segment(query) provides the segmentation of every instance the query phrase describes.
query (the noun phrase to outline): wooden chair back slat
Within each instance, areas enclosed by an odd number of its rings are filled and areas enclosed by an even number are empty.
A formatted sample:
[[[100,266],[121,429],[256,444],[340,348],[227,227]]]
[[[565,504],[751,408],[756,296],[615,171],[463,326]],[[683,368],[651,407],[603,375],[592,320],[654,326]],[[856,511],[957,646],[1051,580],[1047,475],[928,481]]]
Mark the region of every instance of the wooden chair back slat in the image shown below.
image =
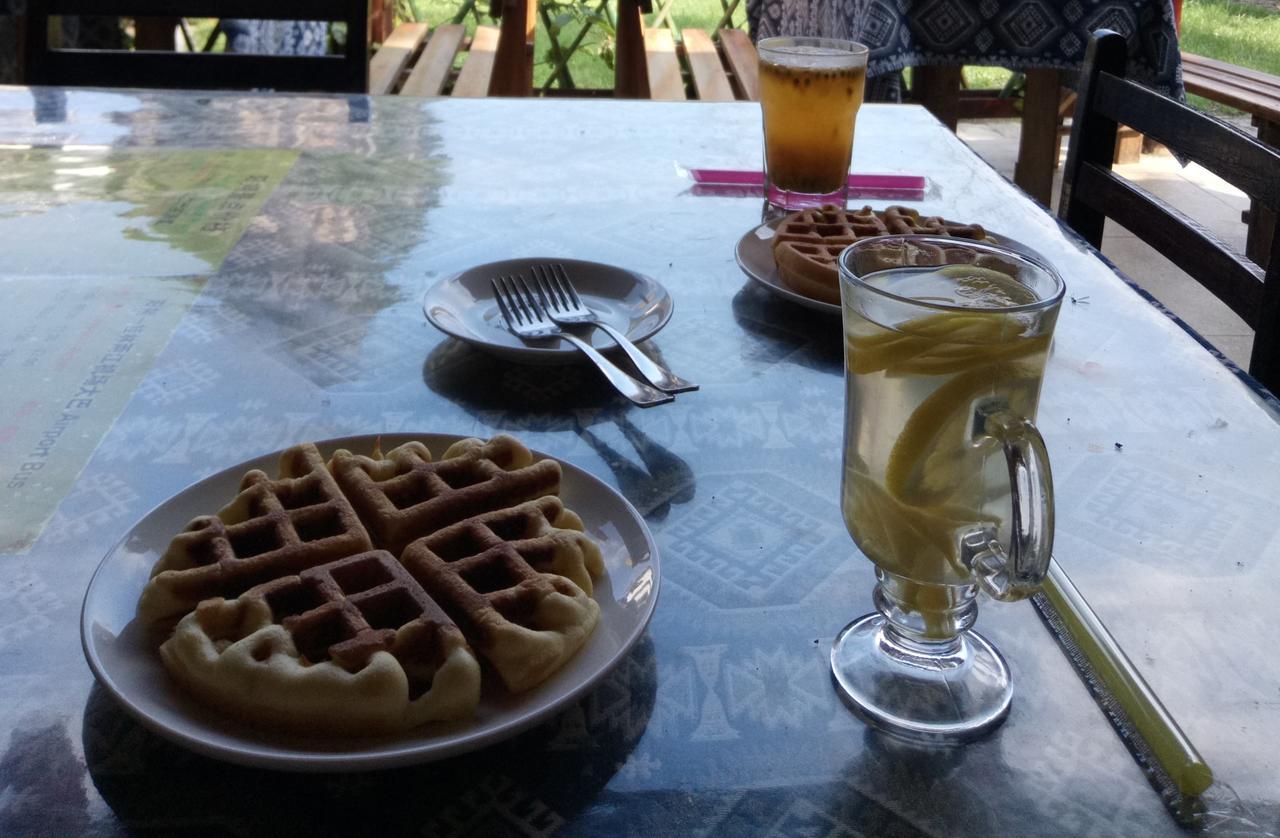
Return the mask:
[[[1102,30],[1091,39],[1082,72],[1058,215],[1096,248],[1101,246],[1106,218],[1112,218],[1143,239],[1201,283],[1256,330],[1248,371],[1263,385],[1280,393],[1280,235],[1273,236],[1269,266],[1265,271],[1238,254],[1184,214],[1111,172],[1117,125],[1130,126],[1227,180],[1265,206],[1280,208],[1280,152],[1215,119],[1144,88],[1124,78],[1128,49],[1123,36]]]
[[[669,29],[646,29],[644,33],[644,43],[650,93],[650,98],[655,100],[682,101],[687,98],[673,36]]]
[[[1162,212],[1152,212],[1152,203],[1164,203],[1142,188],[1092,163],[1084,163],[1077,177],[1077,195],[1090,206],[1123,226],[1160,252],[1181,269],[1197,277],[1202,284],[1251,326],[1256,328],[1256,320],[1262,299],[1264,272],[1250,261],[1234,253],[1225,242],[1172,206],[1162,205]]]
[[[370,62],[369,93],[377,95],[391,93],[414,55],[428,35],[429,27],[424,23],[405,23],[396,27],[391,34],[383,43]]]
[[[720,57],[712,40],[703,30],[689,28],[682,31],[683,48],[698,99],[702,101],[735,101],[735,96],[727,75],[722,65]]]
[[[757,51],[748,34],[740,29],[721,29],[719,33],[720,42],[728,65],[732,72],[738,91],[744,99],[755,101],[759,100],[758,60]]]
[[[268,5],[255,0],[28,0],[25,34],[25,81],[29,84],[183,88],[190,89],[267,89],[290,91],[366,92],[370,69],[367,44],[368,0],[274,0]],[[348,34],[343,55],[302,56],[73,49],[50,48],[48,18],[57,15],[103,15],[138,19],[157,18],[204,17],[345,22]]]
[[[1280,153],[1257,142],[1233,126],[1204,116],[1200,112],[1126,79],[1104,72],[1097,76],[1094,110],[1118,123],[1122,123],[1166,146],[1176,149],[1181,156],[1212,170],[1221,177],[1272,208],[1280,208],[1280,182],[1275,169]]]
[[[327,21],[348,20],[355,9],[367,20],[367,0],[272,0],[268,4],[258,0],[29,0],[28,10],[38,7],[44,14],[59,15],[99,15],[129,17],[196,17],[280,20],[322,20]]]
[[[402,95],[430,97],[441,95],[448,80],[456,56],[461,47],[466,33],[464,24],[446,24],[437,28],[428,41],[419,60],[410,73],[401,90]]]
[[[206,53],[131,52],[99,50],[56,50],[40,61],[38,72],[28,71],[27,81],[32,84],[72,86],[76,85],[145,88],[159,86],[178,89],[244,89],[267,88],[280,91],[302,92],[307,91],[364,92],[367,82],[363,73],[355,76],[345,60],[338,56],[311,57]]]
[[[478,26],[472,39],[467,59],[462,66],[452,92],[455,97],[481,98],[489,94],[500,37],[499,27],[487,26]]]

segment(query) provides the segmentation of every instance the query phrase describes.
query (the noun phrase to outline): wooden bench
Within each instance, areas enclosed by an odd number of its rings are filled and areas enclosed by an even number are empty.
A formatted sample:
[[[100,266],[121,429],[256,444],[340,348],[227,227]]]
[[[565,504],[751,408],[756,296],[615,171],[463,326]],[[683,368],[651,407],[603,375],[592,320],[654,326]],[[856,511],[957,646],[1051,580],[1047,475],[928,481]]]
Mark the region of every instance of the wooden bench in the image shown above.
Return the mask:
[[[499,38],[499,28],[490,26],[478,26],[473,37],[467,38],[464,25],[446,23],[430,33],[426,23],[405,23],[397,26],[371,60],[369,92],[375,94],[394,94],[418,96],[452,95],[462,97],[483,97],[489,95],[493,77]],[[455,71],[455,60],[461,54],[464,58],[461,68]]]
[[[502,0],[494,3],[493,11],[501,13],[501,27],[479,25],[469,39],[463,24],[444,24],[431,31],[426,23],[402,23],[384,40],[370,62],[369,93],[426,96],[451,95],[461,97],[508,96],[528,96],[532,94],[533,41],[536,0]],[[454,69],[460,55],[463,59],[460,69]]]
[[[1185,52],[1182,56],[1184,81],[1187,91],[1251,114],[1260,140],[1280,149],[1280,77]],[[1249,225],[1245,256],[1266,269],[1277,218],[1272,210],[1253,201],[1242,219]]]
[[[695,99],[702,101],[759,100],[756,50],[747,33],[738,29],[721,29],[713,37],[703,30],[689,28],[681,30],[679,44],[670,29],[648,29],[644,31],[644,54],[649,89],[647,98],[672,101]]]
[[[424,96],[438,96],[447,93],[460,96],[487,96],[495,56],[498,30],[494,27],[478,27],[473,38],[467,43],[465,28],[462,24],[444,24],[431,33],[424,23],[405,23],[397,26],[375,54],[370,64],[370,93]],[[463,51],[466,59],[458,73],[454,73],[455,58]]]

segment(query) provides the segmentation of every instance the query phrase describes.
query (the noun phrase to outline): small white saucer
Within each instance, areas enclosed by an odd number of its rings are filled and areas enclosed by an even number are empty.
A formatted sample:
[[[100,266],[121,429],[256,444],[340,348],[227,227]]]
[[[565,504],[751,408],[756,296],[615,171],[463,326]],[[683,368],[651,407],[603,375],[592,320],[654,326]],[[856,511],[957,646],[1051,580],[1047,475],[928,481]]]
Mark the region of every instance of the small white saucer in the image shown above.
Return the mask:
[[[565,341],[550,340],[541,346],[527,345],[506,329],[492,291],[491,280],[500,276],[522,276],[532,284],[532,266],[556,263],[563,265],[584,303],[603,320],[624,333],[635,344],[656,334],[668,322],[673,310],[673,301],[664,286],[649,277],[617,267],[593,262],[549,257],[506,260],[477,266],[437,282],[424,295],[423,308],[426,318],[443,332],[503,358],[526,363],[575,363],[585,359],[580,352]],[[601,330],[597,329],[590,332],[591,345],[602,351],[616,348],[614,341]]]

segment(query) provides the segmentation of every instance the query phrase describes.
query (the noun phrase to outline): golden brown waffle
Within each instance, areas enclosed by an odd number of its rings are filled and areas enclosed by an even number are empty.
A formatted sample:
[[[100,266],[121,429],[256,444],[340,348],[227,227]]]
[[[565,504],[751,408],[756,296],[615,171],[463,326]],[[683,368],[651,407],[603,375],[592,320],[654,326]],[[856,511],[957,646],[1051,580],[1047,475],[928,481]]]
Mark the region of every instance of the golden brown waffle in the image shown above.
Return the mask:
[[[837,262],[840,252],[857,240],[874,236],[920,234],[984,240],[988,237],[982,226],[961,224],[936,217],[923,217],[913,208],[892,205],[882,211],[873,211],[869,206],[858,210],[847,210],[831,205],[791,213],[779,222],[773,240],[773,252],[780,279],[788,288],[810,298],[838,305],[840,301]]]
[[[371,549],[372,543],[351,506],[337,486],[314,444],[304,444],[287,449],[280,457],[279,479],[272,479],[257,469],[244,475],[238,496],[214,516],[197,517],[175,538],[152,571],[152,577],[139,600],[138,614],[146,623],[154,625],[187,613],[199,602],[210,597],[234,597],[263,582]]]
[[[469,438],[450,447],[438,462],[433,462],[429,450],[419,442],[406,443],[382,456],[365,457],[340,449],[330,460],[330,469],[378,546],[398,555],[412,540],[473,516],[558,492],[561,474],[558,463],[547,459],[533,464],[531,452],[511,436],[499,435],[486,442]]]
[[[501,541],[485,546],[486,538],[472,545],[466,539],[448,531],[413,542],[401,557],[406,568],[458,624],[477,651],[494,667],[509,690],[521,693],[546,679],[573,655],[594,629],[600,615],[597,603],[564,577],[535,571],[523,552],[537,560],[541,548],[529,549],[529,543]]]
[[[589,596],[605,565],[599,549],[583,532],[583,522],[556,497],[562,476],[558,462],[534,462],[530,451],[511,436],[497,436],[487,442],[470,438],[453,444],[437,462],[423,443],[413,442],[368,457],[339,449],[326,465],[314,445],[298,445],[282,454],[278,480],[256,470],[246,473],[238,496],[215,516],[198,517],[173,539],[139,600],[139,617],[154,627],[181,618],[160,652],[167,667],[197,697],[244,720],[318,732],[385,731],[471,715],[478,701],[481,671],[467,640],[486,655],[510,689],[523,690],[546,679],[578,650],[599,620],[599,607]],[[406,545],[423,536],[419,571],[406,572]]]
[[[205,601],[181,621],[160,652],[171,673],[191,691],[248,721],[311,731],[391,731],[416,726],[427,721],[463,718],[473,714],[480,692],[480,668],[457,627],[394,557],[384,551],[370,551],[269,581],[230,601],[220,598]]]

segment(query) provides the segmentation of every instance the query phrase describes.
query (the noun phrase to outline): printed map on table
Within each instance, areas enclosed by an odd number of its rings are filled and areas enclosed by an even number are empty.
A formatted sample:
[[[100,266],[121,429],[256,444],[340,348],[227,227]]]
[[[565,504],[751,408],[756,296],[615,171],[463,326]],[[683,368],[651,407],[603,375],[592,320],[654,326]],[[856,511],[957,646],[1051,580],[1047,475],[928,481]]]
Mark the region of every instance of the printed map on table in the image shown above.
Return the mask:
[[[36,277],[0,280],[0,295],[5,301],[5,324],[0,332],[0,380],[24,382],[0,393],[0,553],[23,552],[32,545],[96,448],[104,433],[119,415],[203,286],[203,278],[191,277],[144,281],[111,277]]]
[[[0,147],[0,241],[25,243],[8,249],[1,271],[6,275],[69,275],[170,276],[192,275],[216,271],[263,204],[288,173],[299,155],[296,151],[271,149],[166,151],[89,146],[67,146],[55,148]]]

